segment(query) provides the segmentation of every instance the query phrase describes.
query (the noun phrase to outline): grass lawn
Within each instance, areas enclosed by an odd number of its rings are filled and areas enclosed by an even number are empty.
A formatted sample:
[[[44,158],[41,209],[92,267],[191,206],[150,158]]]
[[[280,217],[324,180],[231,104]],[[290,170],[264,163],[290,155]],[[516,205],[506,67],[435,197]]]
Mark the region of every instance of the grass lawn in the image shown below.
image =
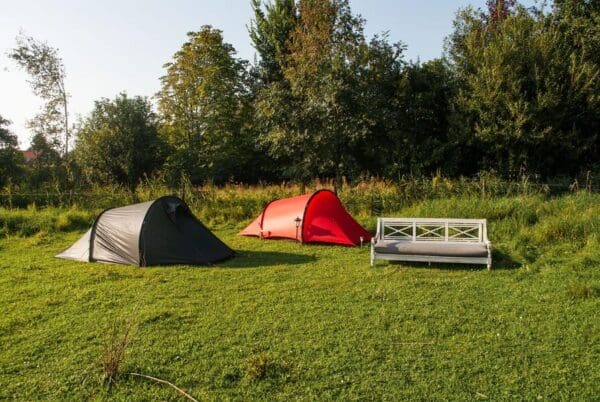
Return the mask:
[[[109,391],[102,383],[101,350],[113,322],[134,321],[134,329],[121,372],[139,372],[169,380],[201,400],[292,400],[366,399],[371,400],[460,400],[489,399],[598,400],[600,393],[600,196],[582,194],[555,198],[527,197],[492,200],[456,199],[420,202],[393,215],[485,217],[489,220],[489,238],[494,243],[496,268],[489,272],[484,267],[378,263],[376,269],[369,266],[369,249],[302,245],[286,241],[263,241],[235,236],[245,221],[233,228],[222,227],[215,233],[239,253],[237,257],[214,267],[185,267],[144,268],[71,262],[52,258],[84,233],[63,223],[63,229],[17,235],[16,225],[7,222],[21,212],[2,211],[4,234],[0,241],[0,399],[99,400],[175,400],[181,397],[171,388],[139,378],[123,375]],[[362,217],[363,223],[373,229],[374,217]],[[58,211],[25,212],[33,214],[50,214]]]

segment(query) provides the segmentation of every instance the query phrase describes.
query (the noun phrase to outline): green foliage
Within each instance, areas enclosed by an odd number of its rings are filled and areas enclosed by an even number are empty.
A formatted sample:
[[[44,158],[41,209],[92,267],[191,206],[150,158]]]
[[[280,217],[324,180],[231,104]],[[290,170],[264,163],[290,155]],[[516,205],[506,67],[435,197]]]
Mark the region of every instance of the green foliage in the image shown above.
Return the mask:
[[[21,153],[18,149],[18,144],[17,137],[8,128],[10,121],[6,120],[0,114],[0,188],[1,188],[10,183],[19,182],[23,171],[23,157]]]
[[[68,134],[67,94],[64,89],[64,69],[56,49],[22,34],[9,55],[30,74],[33,91],[46,100],[47,107],[33,122],[36,146],[45,160],[32,165],[12,186],[55,192],[115,183],[126,185],[131,193],[144,176],[154,173],[172,187],[212,183],[218,184],[293,181],[305,185],[316,179],[335,180],[334,188],[339,191],[345,178],[354,181],[373,176],[400,183],[408,176],[442,176],[478,178],[479,172],[491,172],[505,179],[519,180],[523,176],[550,181],[587,174],[586,182],[600,170],[600,10],[594,1],[556,1],[547,10],[544,3],[527,9],[515,0],[487,0],[484,9],[465,8],[458,11],[444,57],[423,63],[404,61],[405,44],[390,42],[386,33],[367,39],[364,33],[365,20],[352,11],[349,0],[250,0],[253,15],[248,32],[258,55],[254,66],[236,57],[234,48],[223,40],[222,32],[208,25],[188,34],[187,40],[166,65],[157,97],[160,141],[154,139],[154,116],[148,106],[140,106],[150,122],[127,120],[128,130],[106,129],[126,117],[108,108],[107,100],[100,100],[97,107],[115,115],[93,123],[105,112],[94,112],[86,118],[76,154],[58,157],[58,133]],[[10,156],[1,163],[11,167]],[[104,154],[89,149],[105,149]]]
[[[404,162],[400,149],[407,150],[407,142],[402,129],[407,126],[401,117],[404,105],[400,99],[400,84],[405,66],[403,59],[404,45],[400,43],[393,45],[388,42],[387,35],[373,37],[365,50],[364,58],[360,73],[361,79],[357,82],[355,90],[359,94],[361,106],[360,117],[367,128],[365,135],[358,140],[353,150],[354,156],[358,170],[386,177],[398,177],[397,173],[401,170],[397,165]]]
[[[53,187],[58,189],[67,188],[67,175],[65,163],[66,159],[62,159],[54,144],[49,142],[47,137],[39,133],[32,136],[30,150],[34,152],[36,156],[35,159],[29,162],[26,167],[27,174],[26,178],[23,182],[25,188],[34,189],[37,191],[46,187]]]
[[[450,40],[449,52],[455,65],[460,87],[457,103],[458,110],[466,116],[463,129],[472,130],[473,135],[482,142],[487,154],[484,166],[510,175],[524,170],[549,176],[563,173],[572,174],[596,163],[598,148],[598,129],[600,125],[600,64],[589,55],[597,53],[600,38],[597,28],[597,18],[588,20],[585,28],[573,31],[573,23],[559,14],[546,14],[519,7],[493,23],[472,9],[465,9],[460,12],[455,23],[455,31]]]
[[[26,71],[30,77],[29,83],[35,95],[41,98],[45,102],[42,111],[33,119],[29,121],[29,125],[35,134],[42,135],[59,150],[62,143],[64,155],[69,153],[70,130],[68,114],[68,101],[69,95],[66,90],[65,83],[66,75],[64,66],[56,48],[20,32],[16,39],[16,47],[10,50],[8,55],[18,66]]]
[[[85,179],[89,183],[107,184],[111,183],[125,185],[133,189],[144,176],[150,176],[162,163],[163,145],[159,137],[157,127],[157,116],[153,113],[151,104],[146,98],[140,97],[129,98],[124,93],[117,96],[114,100],[104,99],[95,102],[95,108],[88,117],[84,119],[78,131],[77,147],[75,153],[75,157]]]
[[[99,211],[97,210],[83,210],[76,208],[58,210],[54,209],[38,209],[33,206],[27,209],[15,210],[9,210],[0,208],[0,236],[30,236],[41,233],[50,233],[80,230],[86,230],[90,227]]]
[[[224,182],[231,177],[245,178],[244,168],[250,165],[254,154],[253,145],[247,136],[252,136],[252,130],[245,126],[249,117],[245,63],[234,57],[235,51],[231,45],[224,42],[221,31],[205,25],[200,31],[188,33],[188,40],[173,57],[173,62],[166,64],[166,75],[161,78],[162,88],[158,94],[159,110],[163,119],[163,133],[172,150],[167,159],[165,169],[172,182],[178,182],[182,173],[190,177],[193,183],[208,181]]]
[[[291,36],[289,59],[284,74],[290,85],[292,96],[298,100],[300,106],[295,112],[294,125],[288,131],[286,138],[293,137],[292,143],[299,144],[288,157],[300,154],[300,163],[311,170],[304,169],[304,175],[324,175],[336,177],[338,185],[342,175],[350,172],[355,162],[351,149],[366,134],[366,128],[360,111],[359,72],[364,65],[364,54],[366,47],[363,31],[364,20],[352,14],[349,4],[346,0],[317,1],[307,0],[299,2],[299,21]]]
[[[258,78],[260,87],[264,88],[284,80],[283,73],[290,52],[289,45],[290,36],[297,24],[297,13],[295,0],[278,0],[264,4],[262,0],[251,0],[254,17],[249,28],[250,38],[260,58],[254,72]]]
[[[398,101],[399,138],[389,141],[396,146],[390,149],[382,144],[381,149],[387,151],[394,160],[391,173],[398,175],[408,172],[418,175],[434,173],[441,170],[448,174],[465,173],[474,173],[463,160],[471,153],[464,141],[452,137],[451,122],[453,111],[452,105],[456,90],[453,73],[444,59],[437,59],[421,64],[411,64],[406,67],[399,82]]]
[[[259,3],[255,4],[256,19],[251,32],[257,50],[261,57],[257,69],[271,78],[262,80],[256,92],[256,123],[262,133],[261,142],[279,167],[283,177],[306,182],[316,176],[336,178],[336,188],[341,185],[341,176],[356,177],[365,172],[393,178],[409,172],[415,174],[430,173],[440,169],[450,173],[474,169],[462,157],[471,150],[461,146],[464,142],[451,136],[452,104],[456,89],[452,71],[444,60],[407,65],[403,60],[404,44],[389,44],[386,35],[376,36],[367,42],[363,33],[364,20],[353,14],[347,1],[299,1],[297,14],[277,2],[263,11]],[[290,37],[286,42],[281,38],[286,31]],[[275,64],[283,73],[279,74]]]
[[[17,137],[7,128],[12,123],[5,119],[0,115],[0,149],[4,149],[13,148],[17,147],[18,143]]]
[[[289,134],[297,124],[297,112],[302,106],[299,99],[293,96],[288,80],[284,77],[284,71],[288,62],[290,51],[290,38],[298,23],[296,0],[277,0],[268,3],[257,0],[251,0],[254,15],[250,28],[250,37],[259,58],[258,62],[251,70],[251,86],[253,99],[252,124],[258,134],[255,141],[261,158],[256,158],[258,163],[262,165],[261,180],[269,180],[282,178],[287,179],[306,180],[308,167],[302,164],[302,153],[298,153],[302,139]]]

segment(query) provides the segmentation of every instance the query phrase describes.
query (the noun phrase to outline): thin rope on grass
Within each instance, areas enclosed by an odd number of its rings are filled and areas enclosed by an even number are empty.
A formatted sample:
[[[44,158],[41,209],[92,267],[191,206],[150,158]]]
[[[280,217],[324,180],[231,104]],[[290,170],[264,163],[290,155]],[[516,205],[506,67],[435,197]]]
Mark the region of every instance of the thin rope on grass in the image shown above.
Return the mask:
[[[127,375],[136,376],[152,380],[159,383],[165,384],[170,386],[176,390],[190,400],[195,402],[199,402],[198,401],[182,389],[178,387],[169,381],[154,377],[147,375],[136,373],[130,372],[132,373],[127,373]]]

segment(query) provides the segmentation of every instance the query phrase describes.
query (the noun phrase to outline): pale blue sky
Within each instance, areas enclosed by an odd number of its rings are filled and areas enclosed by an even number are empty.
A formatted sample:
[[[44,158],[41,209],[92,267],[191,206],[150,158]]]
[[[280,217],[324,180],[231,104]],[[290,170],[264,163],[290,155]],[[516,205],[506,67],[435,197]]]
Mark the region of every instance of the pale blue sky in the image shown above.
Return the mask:
[[[5,1],[0,16],[0,115],[13,121],[12,130],[18,134],[21,147],[28,147],[30,134],[25,127],[26,120],[34,116],[40,107],[40,101],[32,95],[24,73],[19,71],[6,57],[6,53],[14,44],[14,39],[20,30],[55,47],[59,48],[67,73],[67,88],[71,95],[72,118],[90,113],[94,101],[102,97],[111,98],[123,90],[130,95],[152,96],[159,88],[159,78],[163,73],[162,65],[169,60],[185,40],[186,32],[196,30],[202,25],[209,24],[222,30],[226,41],[232,44],[238,52],[238,56],[252,61],[255,55],[246,30],[251,17],[250,0],[104,0],[100,1],[80,0]],[[456,10],[469,4],[480,8],[486,0],[351,0],[352,9],[367,19],[366,32],[368,36],[389,30],[391,41],[403,41],[408,47],[406,54],[408,59],[424,61],[441,56],[444,38],[451,32],[452,22]],[[531,5],[534,0],[525,0],[524,4]]]

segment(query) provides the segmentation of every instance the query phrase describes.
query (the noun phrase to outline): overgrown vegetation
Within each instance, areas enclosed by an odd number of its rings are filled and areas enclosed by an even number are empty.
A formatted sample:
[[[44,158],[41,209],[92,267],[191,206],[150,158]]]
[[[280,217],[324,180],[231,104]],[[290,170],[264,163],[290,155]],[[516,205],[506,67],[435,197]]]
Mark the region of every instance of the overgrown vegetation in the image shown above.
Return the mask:
[[[305,245],[284,241],[265,241],[235,236],[271,196],[297,191],[299,187],[217,188],[203,202],[199,195],[192,208],[226,242],[237,251],[237,257],[211,268],[182,266],[150,268],[78,263],[52,258],[85,232],[96,213],[76,207],[1,211],[0,262],[0,398],[35,399],[173,399],[175,390],[129,375],[120,375],[117,385],[107,392],[98,360],[115,317],[136,317],[135,341],[129,342],[122,372],[142,373],[168,380],[199,400],[380,399],[543,399],[594,400],[600,391],[600,319],[600,195],[586,192],[555,196],[542,192],[491,195],[439,193],[444,197],[404,201],[383,183],[377,184],[386,214],[398,216],[484,217],[489,220],[489,234],[494,246],[494,270],[470,266],[379,263],[370,269],[368,249]],[[373,231],[376,217],[370,213],[370,193],[349,187],[343,195],[363,224]],[[68,231],[51,216],[66,216]]]
[[[41,193],[36,195],[16,194],[2,199],[0,210],[0,235],[30,235],[40,232],[64,232],[88,227],[99,212],[107,208],[152,200],[164,195],[173,194],[183,197],[202,221],[213,227],[238,227],[240,223],[257,216],[269,201],[301,194],[303,189],[300,184],[267,185],[259,186],[235,185],[194,187],[189,183],[177,189],[170,188],[164,182],[148,181],[132,192],[122,186],[97,187],[86,193]],[[437,211],[423,210],[414,212],[424,216],[477,216],[477,211],[483,212],[481,216],[493,219],[512,212],[523,222],[538,223],[538,211],[528,208],[529,202],[541,203],[554,197],[554,187],[529,181],[525,179],[520,182],[508,182],[487,174],[476,180],[463,178],[455,180],[437,176],[430,179],[403,179],[398,182],[372,180],[352,184],[346,183],[338,195],[346,207],[354,216],[364,219],[370,219],[374,216],[389,215],[416,204],[423,208],[435,201]],[[589,210],[571,208],[572,223],[581,225],[588,219],[594,219]],[[316,181],[307,185],[304,191],[310,191],[322,188],[333,188],[333,182],[322,182]],[[559,240],[549,229],[548,233],[540,234],[537,239],[540,244],[545,242],[548,236],[550,240]],[[577,194],[581,199],[596,193],[583,189],[566,193]],[[568,186],[556,184],[561,195]],[[494,209],[480,211],[482,204]],[[568,226],[569,222],[563,221],[555,224]],[[448,209],[440,210],[443,205],[448,205]],[[461,201],[460,208],[454,207]]]
[[[112,207],[151,200],[167,194],[178,194],[207,222],[213,225],[220,225],[248,219],[258,214],[267,203],[275,199],[298,195],[304,192],[325,188],[334,189],[334,181],[313,181],[305,185],[290,183],[254,186],[230,184],[222,186],[209,185],[194,186],[188,181],[178,188],[172,188],[163,180],[147,180],[132,190],[124,186],[97,186],[84,191],[71,192],[53,191],[30,193],[7,193],[0,196],[0,206],[9,209],[26,209],[5,216],[10,216],[3,225],[10,232],[14,221],[25,221],[28,216],[31,228],[42,227],[53,231],[56,225],[67,229],[69,219],[76,219],[80,210],[97,211]],[[408,177],[393,181],[371,179],[352,183],[345,182],[338,194],[346,206],[353,214],[365,217],[395,211],[419,201],[461,197],[465,198],[488,199],[503,197],[539,195],[546,197],[556,193],[573,192],[591,192],[593,184],[589,182],[576,189],[566,181],[549,184],[536,183],[525,177],[520,181],[506,181],[494,175],[480,175],[477,179],[462,178],[456,179],[440,176],[413,178]],[[59,215],[45,211],[45,206],[58,207],[65,211]],[[34,229],[24,229],[28,234]],[[37,226],[37,220],[44,223]]]
[[[74,208],[60,210],[52,209],[43,209],[39,210],[33,206],[29,208],[18,210],[9,210],[0,208],[0,236],[4,237],[9,235],[26,236],[39,235],[45,233],[63,232],[83,229],[92,223],[98,211],[90,211]]]
[[[121,321],[115,320],[112,324],[109,330],[105,341],[102,348],[101,359],[104,381],[108,388],[115,384],[119,376],[123,374],[121,370],[126,357],[127,349],[131,341],[132,330],[134,326],[134,319],[133,316],[126,321]]]

